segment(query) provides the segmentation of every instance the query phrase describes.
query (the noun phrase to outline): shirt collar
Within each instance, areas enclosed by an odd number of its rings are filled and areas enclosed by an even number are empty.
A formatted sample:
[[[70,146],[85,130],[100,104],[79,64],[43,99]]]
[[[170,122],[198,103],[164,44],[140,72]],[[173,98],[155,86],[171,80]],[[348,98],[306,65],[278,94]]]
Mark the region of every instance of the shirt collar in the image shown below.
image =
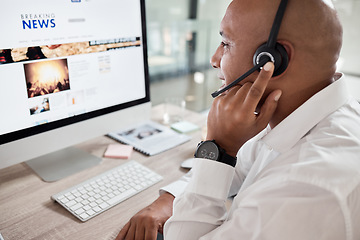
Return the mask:
[[[331,84],[314,95],[281,122],[274,128],[265,135],[262,139],[265,143],[278,152],[283,152],[289,150],[308,132],[324,118],[346,103],[350,97],[346,86],[345,77],[340,73],[336,73],[334,76],[335,81]]]

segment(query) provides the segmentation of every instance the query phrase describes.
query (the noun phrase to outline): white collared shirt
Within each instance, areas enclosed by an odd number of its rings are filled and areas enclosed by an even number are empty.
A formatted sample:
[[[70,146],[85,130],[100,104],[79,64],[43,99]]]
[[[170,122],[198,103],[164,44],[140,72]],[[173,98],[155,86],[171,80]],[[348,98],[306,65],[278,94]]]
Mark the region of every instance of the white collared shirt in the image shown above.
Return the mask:
[[[238,153],[238,162],[235,168],[217,162],[197,158],[190,174],[179,181],[162,189],[175,195],[173,216],[165,223],[164,235],[166,240],[179,239],[183,240],[202,239],[226,239],[313,240],[360,240],[360,106],[347,92],[344,77],[337,73],[338,80],[316,94],[291,114],[273,129],[266,129],[245,144]],[[227,196],[237,194],[229,211],[224,207]]]

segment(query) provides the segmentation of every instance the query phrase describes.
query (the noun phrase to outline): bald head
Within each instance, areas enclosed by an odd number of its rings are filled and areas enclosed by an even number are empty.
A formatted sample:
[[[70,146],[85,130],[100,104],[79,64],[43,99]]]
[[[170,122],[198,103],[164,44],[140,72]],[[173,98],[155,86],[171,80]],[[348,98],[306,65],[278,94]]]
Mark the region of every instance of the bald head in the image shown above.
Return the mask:
[[[304,64],[306,67],[311,69],[315,67],[319,71],[323,70],[325,75],[327,74],[332,77],[336,69],[336,63],[338,59],[342,43],[342,28],[336,13],[332,5],[329,4],[329,0],[304,0],[300,1],[296,0],[290,0],[289,5],[288,14],[283,24],[281,33],[279,35],[279,39],[287,39],[293,43],[296,53],[303,57]]]
[[[289,0],[278,36],[279,41],[287,41],[292,44],[294,52],[292,52],[291,60],[298,60],[300,65],[295,67],[311,70],[312,76],[316,72],[324,76],[322,77],[333,75],[341,47],[342,41],[342,28],[332,4],[330,0]],[[245,43],[245,40],[253,52],[259,46],[267,41],[271,28],[280,0],[234,0],[230,5],[225,15],[222,26],[231,32],[235,32],[240,33],[235,37],[240,37]]]

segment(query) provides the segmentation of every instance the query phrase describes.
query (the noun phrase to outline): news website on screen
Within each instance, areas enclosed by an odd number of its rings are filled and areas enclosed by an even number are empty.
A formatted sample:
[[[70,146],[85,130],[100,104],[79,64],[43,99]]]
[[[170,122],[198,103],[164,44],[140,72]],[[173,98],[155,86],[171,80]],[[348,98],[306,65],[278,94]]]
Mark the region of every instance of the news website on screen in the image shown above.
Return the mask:
[[[50,122],[145,97],[144,71],[140,5],[139,1],[109,0],[36,0],[32,1],[22,0],[13,0],[1,5],[2,10],[0,30],[1,34],[0,43],[0,102],[2,114],[0,128],[0,135],[6,133]]]

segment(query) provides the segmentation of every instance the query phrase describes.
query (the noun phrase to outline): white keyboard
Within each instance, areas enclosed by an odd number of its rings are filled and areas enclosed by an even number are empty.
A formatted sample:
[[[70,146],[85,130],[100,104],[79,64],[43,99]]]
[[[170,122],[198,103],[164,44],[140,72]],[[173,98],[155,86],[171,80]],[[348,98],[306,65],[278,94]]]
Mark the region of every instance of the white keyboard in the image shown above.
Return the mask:
[[[160,181],[164,178],[136,161],[130,161],[81,183],[66,190],[52,196],[51,198],[60,204],[76,217],[82,221],[86,221],[134,195],[142,191]]]

